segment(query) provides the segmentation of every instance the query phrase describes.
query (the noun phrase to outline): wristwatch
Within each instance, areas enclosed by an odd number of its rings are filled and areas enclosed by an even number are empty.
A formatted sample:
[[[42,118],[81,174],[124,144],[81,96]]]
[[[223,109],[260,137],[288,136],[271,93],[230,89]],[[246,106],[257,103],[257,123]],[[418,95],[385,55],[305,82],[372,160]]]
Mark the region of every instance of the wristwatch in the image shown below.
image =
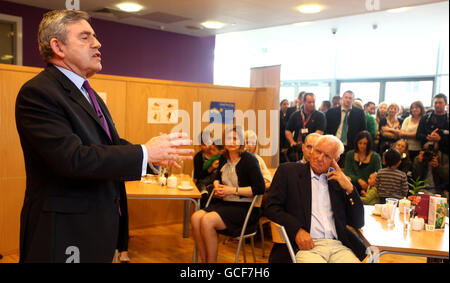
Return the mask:
[[[238,196],[239,196],[238,192],[238,188],[240,187],[236,187],[235,195]]]

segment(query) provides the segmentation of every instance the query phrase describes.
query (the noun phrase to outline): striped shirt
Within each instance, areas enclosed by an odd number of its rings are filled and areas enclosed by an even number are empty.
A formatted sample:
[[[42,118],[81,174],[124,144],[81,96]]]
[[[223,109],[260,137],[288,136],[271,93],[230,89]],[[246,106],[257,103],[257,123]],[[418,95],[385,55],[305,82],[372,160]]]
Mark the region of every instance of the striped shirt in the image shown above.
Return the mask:
[[[407,177],[405,173],[397,169],[388,168],[384,168],[379,170],[376,177],[375,184],[376,188],[378,189],[379,197],[388,198],[386,197],[393,198],[402,199],[407,196],[408,190],[408,184]]]

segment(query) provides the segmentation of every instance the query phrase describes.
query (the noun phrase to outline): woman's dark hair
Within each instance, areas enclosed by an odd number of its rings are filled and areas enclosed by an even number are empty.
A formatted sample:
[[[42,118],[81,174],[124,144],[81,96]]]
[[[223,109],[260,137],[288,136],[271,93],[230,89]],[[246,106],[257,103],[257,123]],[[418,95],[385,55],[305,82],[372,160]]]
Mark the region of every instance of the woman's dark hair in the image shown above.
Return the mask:
[[[284,101],[289,101],[287,99],[283,99],[280,103],[280,107],[282,105]]]
[[[360,131],[356,136],[354,142],[354,148],[355,152],[359,152],[358,145],[358,143],[361,139],[366,138],[367,140],[366,154],[369,154],[372,150],[373,142],[371,134],[367,131]]]

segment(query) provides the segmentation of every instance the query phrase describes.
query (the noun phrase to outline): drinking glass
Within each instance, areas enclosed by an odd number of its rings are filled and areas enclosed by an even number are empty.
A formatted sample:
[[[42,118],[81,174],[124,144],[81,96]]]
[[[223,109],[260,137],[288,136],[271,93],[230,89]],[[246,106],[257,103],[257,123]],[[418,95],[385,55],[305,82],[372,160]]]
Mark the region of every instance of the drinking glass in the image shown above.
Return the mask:
[[[387,223],[388,227],[391,227],[395,225],[395,214],[397,205],[399,200],[394,198],[386,198],[386,205],[390,206],[389,207],[389,212],[387,220]]]

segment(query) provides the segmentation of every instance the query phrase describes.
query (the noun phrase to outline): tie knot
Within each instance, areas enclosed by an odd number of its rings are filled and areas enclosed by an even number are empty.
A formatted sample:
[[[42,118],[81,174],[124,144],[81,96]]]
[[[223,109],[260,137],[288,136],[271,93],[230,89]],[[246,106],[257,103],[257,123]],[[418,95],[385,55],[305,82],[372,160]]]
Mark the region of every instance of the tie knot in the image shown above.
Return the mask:
[[[92,88],[87,80],[85,80],[83,84],[83,88],[84,87],[86,91],[88,91],[92,90]]]

